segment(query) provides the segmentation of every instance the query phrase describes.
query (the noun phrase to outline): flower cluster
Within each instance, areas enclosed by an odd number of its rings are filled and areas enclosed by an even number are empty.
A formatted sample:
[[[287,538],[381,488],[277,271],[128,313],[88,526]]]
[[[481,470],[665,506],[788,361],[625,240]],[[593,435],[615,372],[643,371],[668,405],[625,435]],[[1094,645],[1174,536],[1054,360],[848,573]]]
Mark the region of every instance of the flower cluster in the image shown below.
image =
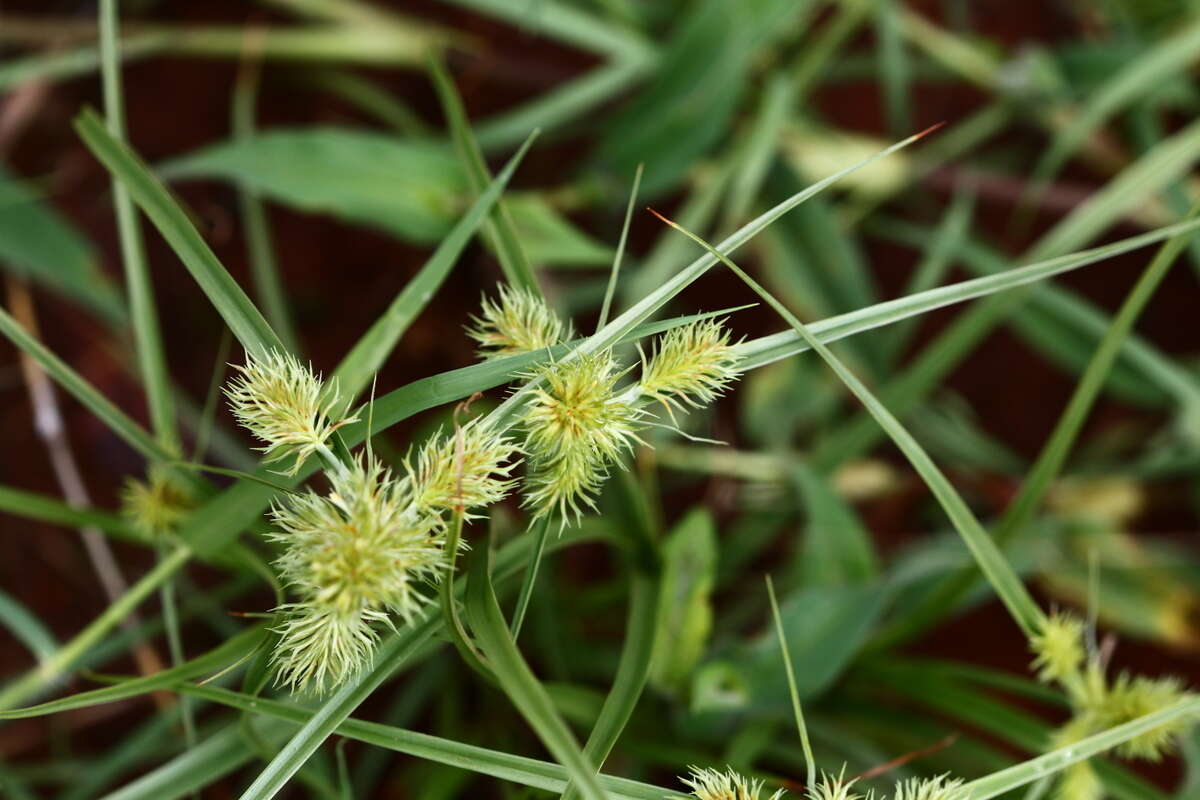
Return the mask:
[[[195,499],[188,487],[170,469],[158,464],[150,466],[145,482],[130,478],[126,482],[122,492],[122,513],[136,531],[151,540],[157,540],[174,532],[195,506]]]
[[[1110,680],[1097,656],[1088,656],[1084,642],[1085,624],[1072,615],[1055,613],[1030,640],[1035,656],[1033,664],[1042,682],[1056,682],[1066,690],[1073,709],[1073,717],[1053,735],[1052,747],[1065,747],[1112,727],[1173,706],[1189,697],[1182,683],[1174,677],[1152,678],[1121,673]],[[1116,753],[1123,758],[1157,761],[1177,748],[1179,739],[1193,724],[1192,720],[1181,717],[1136,736],[1117,746]],[[1065,800],[1099,800],[1103,795],[1103,787],[1092,767],[1085,761],[1067,768],[1059,782],[1059,796]]]
[[[632,450],[648,412],[642,408],[642,400],[659,401],[673,418],[675,411],[711,403],[737,375],[737,356],[720,321],[703,320],[669,330],[641,361],[641,378],[623,388],[617,385],[630,370],[619,364],[611,351],[578,352],[528,373],[528,398],[519,416],[528,468],[524,486],[524,504],[537,517],[559,514],[563,523],[581,517],[586,508],[591,508],[611,468]],[[560,342],[570,330],[539,297],[521,290],[502,289],[496,301],[484,301],[482,315],[469,333],[485,348],[484,357],[536,350]]]
[[[540,350],[556,345],[570,337],[572,329],[550,309],[538,295],[528,289],[510,287],[502,284],[499,288],[499,297],[494,300],[485,297],[482,302],[480,315],[472,318],[473,327],[468,330],[468,335],[479,344],[479,357],[488,359]]]
[[[277,530],[268,537],[282,548],[275,564],[295,600],[280,607],[279,642],[274,654],[278,682],[298,692],[321,692],[341,683],[369,663],[378,640],[377,625],[390,625],[393,615],[410,622],[427,598],[421,585],[438,580],[449,562],[446,547],[450,513],[464,513],[501,500],[511,488],[515,443],[480,420],[473,420],[447,434],[438,434],[409,458],[399,475],[368,455],[337,463],[325,473],[331,486],[326,494],[310,490],[277,498],[270,514]],[[229,393],[240,421],[266,441],[272,456],[294,451],[299,461],[326,446],[325,439],[348,419],[339,419],[320,379],[289,356],[274,356],[249,363]],[[269,400],[252,395],[259,389],[270,392]]]
[[[698,800],[760,800],[763,784],[762,780],[750,780],[729,769],[723,771],[690,767],[691,775],[681,780]],[[961,781],[943,775],[924,779],[915,778],[897,782],[891,800],[967,800]],[[870,792],[864,795],[854,790],[856,780],[823,774],[804,792],[806,800],[875,800],[875,795]],[[778,800],[786,794],[782,789],[777,791],[767,800]]]
[[[694,796],[700,800],[760,800],[763,784],[762,780],[750,780],[729,769],[724,772],[714,769],[704,769],[690,766],[690,777],[681,779],[689,788]],[[767,800],[777,800],[783,796],[783,790],[778,790]]]
[[[309,456],[327,449],[327,441],[337,428],[357,420],[343,414],[336,386],[326,386],[310,367],[304,365],[293,355],[272,351],[264,356],[251,356],[245,365],[234,366],[239,374],[225,389],[235,419],[266,445],[260,449],[270,463],[294,454],[295,460],[287,474],[295,475]]]

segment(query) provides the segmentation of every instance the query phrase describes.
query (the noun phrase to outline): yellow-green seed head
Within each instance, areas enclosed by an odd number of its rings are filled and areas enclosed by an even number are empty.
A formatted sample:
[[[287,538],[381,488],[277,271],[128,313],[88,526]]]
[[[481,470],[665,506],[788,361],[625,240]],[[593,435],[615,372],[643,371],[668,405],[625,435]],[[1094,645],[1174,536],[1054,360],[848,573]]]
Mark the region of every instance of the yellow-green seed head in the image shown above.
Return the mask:
[[[702,320],[670,330],[657,342],[649,360],[643,355],[643,367],[640,388],[643,395],[658,400],[672,416],[674,409],[685,405],[695,408],[713,402],[738,375],[736,367],[738,358],[729,342],[729,333],[719,320]]]
[[[1031,638],[1030,646],[1035,655],[1032,667],[1037,670],[1039,679],[1044,682],[1063,681],[1078,673],[1086,658],[1084,639],[1085,626],[1082,620],[1070,614],[1055,613],[1047,619],[1042,629]]]
[[[360,459],[342,473],[331,476],[332,490],[325,497],[312,492],[287,496],[274,505],[271,515],[280,532],[270,535],[285,548],[276,563],[282,577],[299,599],[285,608],[285,620],[279,631],[283,637],[276,655],[280,683],[301,691],[312,690],[319,692],[340,683],[367,663],[376,638],[370,623],[387,621],[390,612],[410,621],[426,598],[419,590],[420,583],[438,578],[446,563],[444,522],[437,515],[415,508],[409,481],[399,480],[377,462]]]
[[[516,481],[508,477],[518,463],[512,459],[520,450],[512,440],[494,430],[479,418],[464,425],[447,435],[434,435],[407,464],[416,508],[436,511],[461,509],[466,511],[500,502],[508,493]]]
[[[473,325],[466,333],[479,344],[478,354],[481,358],[488,359],[540,350],[557,344],[570,337],[570,328],[546,304],[543,298],[530,290],[501,284],[498,297],[494,300],[485,297],[482,302],[480,316],[471,318]]]
[[[309,456],[326,446],[326,441],[338,427],[355,419],[342,417],[344,409],[340,409],[336,387],[325,387],[319,376],[292,355],[273,351],[264,357],[250,356],[245,365],[235,367],[240,374],[226,387],[225,392],[236,420],[266,445],[261,448],[267,461],[274,462],[293,454],[296,460],[288,473],[295,475]]]
[[[691,790],[691,794],[700,800],[761,800],[764,785],[762,780],[748,779],[729,768],[724,772],[714,769],[703,769],[689,766],[690,776],[680,780]],[[778,790],[766,800],[777,800],[784,795],[784,790]]]
[[[1173,677],[1150,678],[1122,673],[1110,686],[1102,711],[1108,728],[1176,705],[1190,697],[1179,680]],[[1140,734],[1118,746],[1115,751],[1123,758],[1157,761],[1176,750],[1180,739],[1195,723],[1191,715],[1183,715],[1170,722]]]
[[[806,788],[805,796],[807,800],[873,800],[873,796],[869,795],[865,797],[852,789],[857,780],[852,779],[847,781],[841,776],[836,777],[824,772],[814,783]]]
[[[615,393],[615,385],[620,376],[610,352],[582,355],[569,361],[551,365],[542,372],[543,383],[531,392],[531,398],[522,412],[521,422],[524,433],[524,450],[529,460],[524,503],[537,517],[557,512],[565,519],[583,514],[580,505],[591,506],[611,466],[638,441],[636,429],[641,413],[628,399]]]
[[[127,480],[122,492],[122,514],[138,532],[150,539],[155,539],[166,536],[175,531],[189,513],[194,509],[196,501],[189,489],[170,470],[159,465],[151,465],[145,482],[131,478]]]
[[[915,778],[898,782],[895,788],[892,800],[966,800],[962,787],[962,780],[952,779],[946,774],[932,778],[923,779]]]
[[[1055,800],[1103,800],[1104,794],[1104,786],[1096,772],[1088,762],[1084,761],[1069,766],[1062,773],[1058,785]]]

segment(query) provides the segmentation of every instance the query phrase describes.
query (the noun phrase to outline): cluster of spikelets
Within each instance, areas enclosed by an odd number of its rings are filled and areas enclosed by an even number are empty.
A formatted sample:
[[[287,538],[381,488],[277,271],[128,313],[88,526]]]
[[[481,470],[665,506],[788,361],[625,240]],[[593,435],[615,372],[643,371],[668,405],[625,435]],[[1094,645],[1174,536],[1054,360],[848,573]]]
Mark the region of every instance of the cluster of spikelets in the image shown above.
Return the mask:
[[[704,319],[669,331],[659,341],[648,358],[643,353],[640,379],[624,388],[617,386],[630,369],[619,364],[611,351],[584,352],[547,364],[526,375],[528,395],[520,419],[527,470],[523,489],[525,505],[536,518],[558,513],[564,523],[594,506],[594,500],[613,465],[639,441],[637,434],[649,413],[642,407],[642,400],[658,401],[673,418],[675,409],[701,406],[714,401],[737,376],[737,355],[721,322]],[[484,300],[482,313],[469,333],[481,346],[485,358],[535,351],[563,343],[571,328],[556,317],[541,298],[525,290],[502,288],[496,301]]]
[[[281,608],[280,640],[274,655],[279,682],[295,690],[320,692],[337,685],[369,663],[378,639],[378,625],[390,625],[393,614],[409,622],[427,599],[421,585],[438,579],[449,562],[446,543],[450,514],[469,512],[502,499],[511,488],[515,443],[477,419],[446,435],[437,435],[409,459],[400,475],[365,454],[346,463],[332,462],[326,472],[330,487],[324,494],[310,490],[276,499],[271,512],[277,531],[269,536],[283,551],[275,563],[296,600]],[[327,438],[350,419],[337,417],[334,404],[316,399],[329,396],[317,375],[290,356],[276,353],[251,359],[228,394],[236,416],[276,458],[291,453],[300,461],[315,452],[332,459]]]
[[[195,497],[177,474],[161,464],[155,464],[150,467],[145,482],[131,478],[126,481],[122,494],[122,513],[136,532],[152,541],[160,541],[174,533],[195,506]]]
[[[731,769],[724,771],[692,767],[690,776],[682,779],[698,800],[762,800],[763,781],[745,778]],[[891,800],[969,800],[960,781],[943,776],[923,779],[914,778],[898,782],[891,796]],[[885,800],[868,791],[866,795],[854,790],[856,781],[824,774],[804,791],[804,800]],[[764,800],[780,800],[787,794],[781,788]]]
[[[1042,682],[1059,684],[1067,693],[1073,712],[1072,718],[1054,734],[1051,747],[1065,747],[1109,728],[1173,706],[1191,697],[1179,680],[1172,677],[1150,678],[1122,673],[1113,678],[1107,676],[1099,657],[1089,653],[1085,643],[1086,626],[1079,617],[1055,612],[1029,641],[1035,656],[1033,664]],[[1189,718],[1182,717],[1142,733],[1119,745],[1115,752],[1122,758],[1157,761],[1175,750],[1181,737],[1193,724]],[[1105,795],[1102,783],[1088,762],[1079,762],[1065,770],[1059,784],[1057,797],[1061,800],[1099,800]]]

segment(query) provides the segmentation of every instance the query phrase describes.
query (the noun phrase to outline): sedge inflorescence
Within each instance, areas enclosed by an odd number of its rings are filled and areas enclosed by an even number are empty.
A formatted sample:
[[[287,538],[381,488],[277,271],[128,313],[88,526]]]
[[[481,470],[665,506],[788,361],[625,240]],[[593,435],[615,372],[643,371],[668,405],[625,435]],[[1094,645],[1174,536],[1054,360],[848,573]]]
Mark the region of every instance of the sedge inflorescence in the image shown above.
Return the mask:
[[[295,460],[287,474],[295,475],[310,456],[327,448],[327,442],[337,428],[356,420],[343,413],[336,386],[324,384],[319,375],[291,354],[272,351],[264,355],[250,357],[245,365],[235,365],[238,375],[225,389],[232,412],[239,423],[265,444],[261,449],[268,464],[294,455]]]
[[[438,580],[448,564],[447,533],[452,513],[464,514],[502,499],[511,488],[516,443],[481,420],[473,420],[447,433],[436,434],[395,472],[368,454],[329,464],[327,492],[308,491],[284,495],[273,503],[271,514],[276,530],[268,537],[282,548],[275,564],[294,599],[278,609],[280,640],[273,656],[278,682],[296,691],[319,693],[339,684],[371,662],[381,626],[391,626],[394,616],[410,622],[428,600],[423,585]],[[243,422],[271,446],[300,440],[316,431],[321,442],[349,418],[335,416],[336,406],[312,401],[328,394],[317,377],[287,356],[251,361],[231,394],[242,407],[265,407],[246,396],[258,385],[272,388],[273,427]],[[285,420],[292,420],[297,430],[284,431]]]
[[[643,401],[658,401],[673,418],[676,410],[700,407],[715,400],[738,375],[736,353],[720,321],[701,320],[669,330],[654,346],[649,357],[642,355],[640,379],[619,385],[632,368],[621,365],[611,350],[578,351],[526,373],[528,397],[518,417],[528,464],[524,487],[524,504],[536,518],[557,514],[564,523],[579,519],[587,508],[594,508],[595,498],[613,466],[639,442],[638,433],[651,415]],[[490,348],[488,354],[530,352],[559,342],[569,328],[557,318],[541,298],[515,290],[502,290],[496,301],[484,300],[483,313],[470,335]]]
[[[1122,673],[1108,677],[1098,655],[1089,653],[1085,644],[1086,626],[1082,620],[1070,614],[1054,613],[1029,641],[1035,656],[1033,666],[1042,682],[1059,684],[1066,692],[1073,710],[1072,718],[1052,735],[1051,747],[1066,747],[1107,729],[1173,706],[1191,697],[1180,680],[1173,677],[1153,678]],[[1179,718],[1141,733],[1117,746],[1114,751],[1122,758],[1156,761],[1177,749],[1180,739],[1194,723],[1187,716]],[[1064,800],[1100,800],[1104,793],[1103,786],[1091,765],[1085,761],[1067,767],[1059,781],[1058,796]]]
[[[195,507],[196,501],[191,491],[174,472],[160,464],[153,464],[149,469],[145,481],[130,478],[126,481],[121,494],[122,514],[136,531],[150,540],[159,540],[173,533]]]
[[[724,771],[691,767],[689,777],[680,778],[698,800],[759,800],[764,786],[763,781],[747,779],[731,769]],[[930,778],[913,778],[897,782],[890,800],[969,800],[960,780],[943,775]],[[824,773],[803,791],[805,800],[883,800],[870,791],[865,794],[855,790],[857,781]],[[779,800],[785,796],[785,790],[779,789],[766,800]]]

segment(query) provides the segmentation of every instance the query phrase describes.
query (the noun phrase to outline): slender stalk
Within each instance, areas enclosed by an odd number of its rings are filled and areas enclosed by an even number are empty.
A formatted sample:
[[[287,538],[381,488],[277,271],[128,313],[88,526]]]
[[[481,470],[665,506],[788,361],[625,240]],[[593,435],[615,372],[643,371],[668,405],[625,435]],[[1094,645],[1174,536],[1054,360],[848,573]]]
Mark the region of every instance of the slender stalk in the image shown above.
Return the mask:
[[[543,517],[531,526],[536,532],[531,534],[528,530],[525,535],[533,535],[537,538],[535,548],[531,557],[529,566],[525,574],[510,628],[514,641],[518,638],[528,607],[537,578],[541,561],[543,556],[550,527],[550,517]]]
[[[597,333],[607,323],[609,314],[619,274],[621,263],[626,245],[634,207],[645,165],[639,164],[636,171],[627,207],[623,225],[610,275],[596,328]]]

